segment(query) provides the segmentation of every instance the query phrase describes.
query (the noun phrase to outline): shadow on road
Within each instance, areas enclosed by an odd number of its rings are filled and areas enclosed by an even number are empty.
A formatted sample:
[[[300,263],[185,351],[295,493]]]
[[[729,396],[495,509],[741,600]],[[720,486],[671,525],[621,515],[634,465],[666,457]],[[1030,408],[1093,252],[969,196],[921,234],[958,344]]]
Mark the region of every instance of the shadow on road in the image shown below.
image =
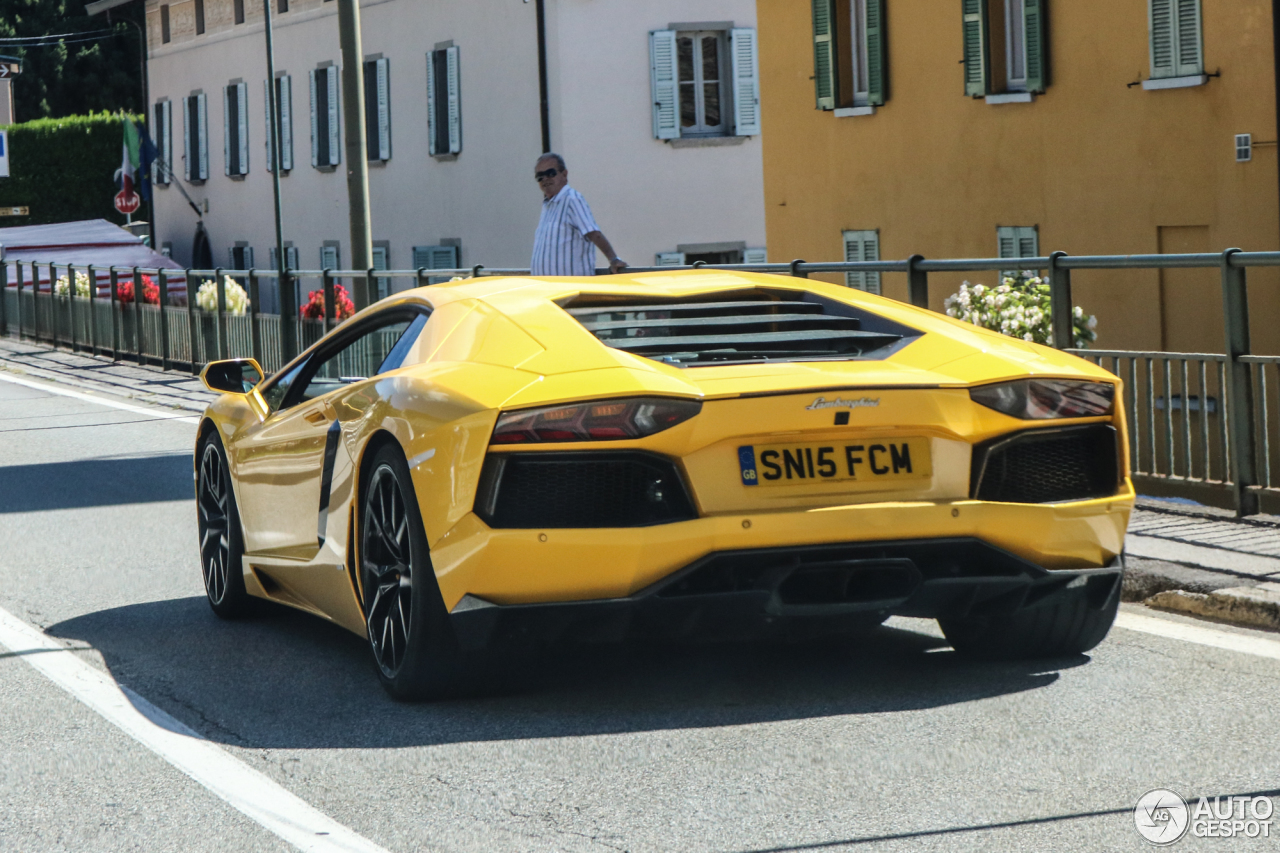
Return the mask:
[[[1087,662],[1085,655],[1047,663],[981,664],[957,658],[940,639],[886,626],[861,636],[790,644],[558,646],[527,654],[494,674],[495,691],[485,697],[409,706],[391,701],[378,685],[364,640],[319,619],[282,609],[260,619],[227,624],[212,615],[203,596],[132,605],[93,613],[51,626],[49,634],[85,642],[100,651],[115,678],[210,738],[239,746],[269,748],[378,748],[739,725],[786,720],[920,710],[1042,688],[1058,680],[1058,670]]]
[[[0,467],[0,514],[180,500],[192,501],[194,497],[192,456],[188,453],[155,455],[155,454]]]

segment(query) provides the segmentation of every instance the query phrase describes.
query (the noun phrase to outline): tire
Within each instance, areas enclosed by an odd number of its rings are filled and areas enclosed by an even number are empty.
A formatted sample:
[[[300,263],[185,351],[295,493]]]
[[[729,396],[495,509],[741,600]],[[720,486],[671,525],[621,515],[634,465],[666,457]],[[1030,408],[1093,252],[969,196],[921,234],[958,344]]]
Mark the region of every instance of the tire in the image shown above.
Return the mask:
[[[200,443],[197,450],[197,480],[196,487],[201,570],[208,601],[215,614],[224,619],[237,619],[251,614],[255,603],[246,591],[243,573],[244,550],[241,525],[223,445],[216,431],[211,431]]]
[[[973,657],[998,660],[1037,659],[1081,654],[1095,648],[1106,636],[1115,620],[1120,599],[1121,579],[1117,575],[1114,579],[1092,578],[1085,586],[1064,591],[1042,604],[1006,614],[937,620],[943,632],[957,652]]]
[[[422,520],[406,462],[398,446],[386,445],[375,453],[364,476],[359,517],[359,570],[369,643],[378,677],[392,698],[403,701],[448,697],[464,689],[467,667],[452,628],[431,563]]]

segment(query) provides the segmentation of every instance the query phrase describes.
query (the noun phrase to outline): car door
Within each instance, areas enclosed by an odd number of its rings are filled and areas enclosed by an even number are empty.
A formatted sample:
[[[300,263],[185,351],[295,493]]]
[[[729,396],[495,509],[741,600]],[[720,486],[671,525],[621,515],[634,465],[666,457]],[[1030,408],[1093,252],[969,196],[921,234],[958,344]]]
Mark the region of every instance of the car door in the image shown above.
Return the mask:
[[[233,438],[231,450],[237,461],[237,475],[246,553],[304,560],[314,559],[324,540],[324,522],[341,429],[332,400],[352,384],[400,366],[407,351],[425,323],[425,312],[395,307],[368,318],[353,327],[336,330],[311,356],[264,387],[263,396],[272,410],[266,420]]]

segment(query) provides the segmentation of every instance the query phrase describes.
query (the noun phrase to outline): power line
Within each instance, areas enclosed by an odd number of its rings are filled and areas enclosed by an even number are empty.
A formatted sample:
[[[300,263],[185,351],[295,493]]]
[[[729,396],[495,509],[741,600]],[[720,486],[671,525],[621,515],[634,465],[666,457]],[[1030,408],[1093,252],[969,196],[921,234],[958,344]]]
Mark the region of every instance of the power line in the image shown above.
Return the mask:
[[[23,42],[36,41],[57,40],[72,37],[89,37],[116,33],[113,28],[88,31],[55,34],[48,34],[37,36],[0,37],[0,44],[19,44]]]

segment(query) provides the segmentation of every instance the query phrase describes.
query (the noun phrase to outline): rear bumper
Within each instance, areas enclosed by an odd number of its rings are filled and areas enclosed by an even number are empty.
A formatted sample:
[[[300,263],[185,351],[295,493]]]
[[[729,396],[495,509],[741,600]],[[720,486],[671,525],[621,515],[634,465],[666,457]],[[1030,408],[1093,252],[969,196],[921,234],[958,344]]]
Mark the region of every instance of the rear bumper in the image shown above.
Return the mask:
[[[612,641],[634,638],[748,638],[754,636],[825,633],[856,627],[888,615],[940,618],[1001,613],[1047,604],[1057,597],[1081,589],[1100,608],[1114,595],[1124,569],[1122,554],[1100,568],[1050,571],[977,538],[964,537],[721,551],[705,556],[631,596],[574,601],[501,605],[467,594],[453,608],[450,619],[461,644],[467,649],[533,637]]]

